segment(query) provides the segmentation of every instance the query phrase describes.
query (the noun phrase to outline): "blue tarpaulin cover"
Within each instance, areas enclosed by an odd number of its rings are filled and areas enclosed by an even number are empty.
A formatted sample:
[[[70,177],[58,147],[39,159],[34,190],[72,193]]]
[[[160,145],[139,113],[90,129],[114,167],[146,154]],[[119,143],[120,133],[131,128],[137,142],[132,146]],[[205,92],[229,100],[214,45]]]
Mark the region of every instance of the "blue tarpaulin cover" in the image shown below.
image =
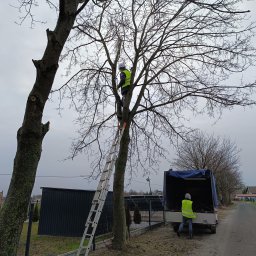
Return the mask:
[[[167,172],[167,176],[171,176],[177,178],[185,179],[192,178],[190,179],[197,178],[210,178],[211,180],[212,193],[213,199],[214,207],[217,207],[218,206],[218,202],[217,195],[215,178],[211,171],[209,170],[201,169],[203,170],[192,170],[176,171],[170,170]]]

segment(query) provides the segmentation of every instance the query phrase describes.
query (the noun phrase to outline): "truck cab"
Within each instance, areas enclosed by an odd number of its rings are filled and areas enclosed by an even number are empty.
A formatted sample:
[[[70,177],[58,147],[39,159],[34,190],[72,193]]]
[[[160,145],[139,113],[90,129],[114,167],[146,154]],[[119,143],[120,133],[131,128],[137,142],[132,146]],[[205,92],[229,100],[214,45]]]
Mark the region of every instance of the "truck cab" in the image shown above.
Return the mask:
[[[193,220],[193,224],[203,225],[205,227],[210,228],[212,233],[216,233],[216,225],[218,221],[217,214],[217,207],[218,203],[216,190],[215,179],[212,172],[209,170],[190,170],[176,171],[170,170],[165,172],[164,173],[164,197],[165,219],[167,222],[171,222],[175,230],[177,229],[180,222],[182,222],[181,205],[183,199],[186,193],[188,193],[191,195],[193,203],[193,210],[196,214],[196,218]]]

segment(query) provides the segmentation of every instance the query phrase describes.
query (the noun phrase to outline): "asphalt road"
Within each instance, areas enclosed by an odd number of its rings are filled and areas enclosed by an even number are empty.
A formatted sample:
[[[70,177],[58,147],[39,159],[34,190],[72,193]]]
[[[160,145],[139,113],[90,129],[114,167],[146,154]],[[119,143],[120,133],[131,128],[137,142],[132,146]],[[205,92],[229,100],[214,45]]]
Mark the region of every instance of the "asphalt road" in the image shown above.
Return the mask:
[[[192,255],[199,256],[238,256],[236,255],[245,256],[256,256],[256,205],[254,204],[240,202],[235,205],[229,212],[225,218],[221,220],[217,227],[217,234],[205,235],[199,237],[200,247],[193,251]]]

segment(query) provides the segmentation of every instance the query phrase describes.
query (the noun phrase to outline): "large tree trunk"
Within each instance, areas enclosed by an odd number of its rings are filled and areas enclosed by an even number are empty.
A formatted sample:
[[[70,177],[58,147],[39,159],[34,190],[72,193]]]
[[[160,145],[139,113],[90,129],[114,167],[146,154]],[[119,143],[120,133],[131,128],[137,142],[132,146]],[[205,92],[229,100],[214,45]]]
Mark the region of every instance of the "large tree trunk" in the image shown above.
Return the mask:
[[[6,200],[0,213],[0,256],[12,256],[17,254],[17,249],[20,235],[27,212],[31,194],[34,184],[36,172],[42,149],[42,141],[49,128],[49,123],[42,124],[42,119],[44,107],[49,95],[57,71],[60,54],[72,28],[74,23],[78,6],[78,1],[70,0],[60,0],[59,11],[59,15],[56,27],[54,31],[47,30],[47,34],[48,42],[42,59],[38,61],[33,61],[37,71],[36,80],[32,90],[29,95],[27,102],[23,123],[17,134],[17,150],[14,162],[13,173]]]
[[[113,249],[122,250],[126,245],[126,220],[125,216],[124,197],[124,182],[125,172],[128,154],[128,149],[130,140],[129,133],[129,126],[127,123],[122,139],[120,143],[120,148],[117,160],[116,161],[114,178],[113,191],[113,210],[114,224],[113,228],[114,238],[112,244]]]

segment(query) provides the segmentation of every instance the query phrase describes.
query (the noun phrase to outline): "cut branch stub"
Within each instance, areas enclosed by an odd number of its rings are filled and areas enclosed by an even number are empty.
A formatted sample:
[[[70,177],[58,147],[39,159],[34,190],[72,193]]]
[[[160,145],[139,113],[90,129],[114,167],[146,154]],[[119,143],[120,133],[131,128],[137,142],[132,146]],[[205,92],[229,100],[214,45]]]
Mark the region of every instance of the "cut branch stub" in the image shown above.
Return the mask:
[[[47,36],[47,38],[48,40],[53,42],[54,41],[58,42],[57,41],[56,36],[54,32],[48,29],[46,30]]]
[[[33,63],[37,70],[39,68],[40,64],[40,60],[33,60],[32,58],[32,61]]]
[[[50,126],[50,122],[48,121],[47,123],[43,124],[42,125],[42,135],[44,138],[45,134],[49,131]]]

